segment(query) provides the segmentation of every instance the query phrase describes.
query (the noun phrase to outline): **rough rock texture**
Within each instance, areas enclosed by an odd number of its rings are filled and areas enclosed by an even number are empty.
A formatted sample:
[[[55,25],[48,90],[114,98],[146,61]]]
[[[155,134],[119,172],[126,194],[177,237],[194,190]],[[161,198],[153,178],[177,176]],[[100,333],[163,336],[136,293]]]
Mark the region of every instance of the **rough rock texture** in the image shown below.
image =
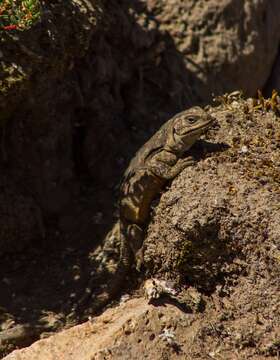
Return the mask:
[[[113,1],[73,1],[65,3],[55,0],[51,2],[43,2],[42,20],[27,32],[1,33],[1,62],[2,74],[0,90],[1,122],[0,132],[1,142],[0,162],[9,167],[9,175],[29,189],[41,210],[47,231],[50,223],[57,226],[62,235],[78,242],[94,233],[97,242],[101,237],[89,214],[102,214],[102,224],[108,224],[112,217],[112,190],[134,150],[166,120],[177,111],[181,110],[194,103],[208,101],[213,94],[241,87],[250,94],[262,87],[268,76],[279,44],[279,4],[277,0],[267,1],[192,1],[188,2],[122,1],[117,8]],[[85,234],[81,235],[81,228],[86,228]],[[27,247],[24,240],[21,248]]]
[[[151,274],[161,277],[177,279],[178,283],[191,285],[216,300],[217,319],[213,319],[213,329],[206,330],[204,350],[215,351],[217,330],[220,336],[219,345],[219,352],[226,352],[227,347],[240,347],[239,353],[256,356],[267,353],[276,355],[279,351],[280,297],[279,257],[280,253],[280,193],[279,189],[280,179],[280,119],[272,113],[252,112],[247,110],[249,102],[235,102],[224,108],[220,114],[216,114],[219,120],[219,127],[212,131],[207,138],[208,144],[197,146],[197,155],[200,160],[196,166],[186,169],[173,181],[170,189],[163,194],[150,225],[146,242],[145,259]],[[213,144],[222,144],[230,146],[223,150]]]
[[[1,141],[0,154],[0,184],[11,182],[20,185],[13,195],[9,189],[4,190],[5,201],[0,206],[0,211],[7,206],[13,207],[13,211],[9,213],[11,223],[18,224],[17,238],[11,227],[8,234],[5,216],[1,216],[0,227],[6,229],[5,239],[0,239],[0,253],[19,251],[31,245],[33,238],[40,238],[36,229],[40,224],[33,226],[34,217],[30,215],[30,224],[27,223],[23,232],[19,216],[28,218],[28,212],[18,215],[34,201],[42,214],[41,220],[44,226],[46,215],[59,213],[69,201],[77,189],[72,155],[73,137],[72,117],[77,90],[71,81],[71,70],[78,59],[84,56],[89,46],[92,35],[96,30],[99,18],[98,0],[93,4],[87,1],[73,1],[65,3],[58,1],[42,1],[42,13],[40,21],[27,31],[0,31],[1,52],[0,67],[1,72],[0,87],[0,137]]]
[[[44,96],[48,89],[54,79],[58,80],[66,73],[67,69],[75,58],[83,56],[88,48],[91,36],[97,24],[98,12],[98,1],[95,1],[94,5],[87,1],[81,0],[72,0],[66,3],[62,3],[54,0],[55,1],[41,1],[42,5],[41,19],[30,29],[25,31],[1,31],[0,38],[1,46],[0,67],[1,71],[0,90],[0,108],[1,112],[0,119],[1,123],[6,120],[17,110],[27,104],[29,108],[34,106],[37,101],[42,107],[43,101],[49,98]]]
[[[225,105],[212,110],[219,123],[195,146],[194,153],[198,161],[197,165],[185,169],[172,183],[170,188],[162,195],[150,225],[145,243],[145,260],[149,276],[173,280],[174,285],[181,289],[180,298],[196,287],[201,297],[200,306],[194,310],[166,297],[159,300],[156,306],[149,305],[143,298],[131,300],[114,309],[107,310],[104,314],[88,322],[36,343],[28,348],[13,352],[4,359],[10,360],[39,359],[137,359],[141,358],[166,359],[204,359],[208,357],[226,359],[238,358],[271,359],[277,358],[280,350],[280,274],[279,270],[280,248],[279,244],[280,226],[280,157],[280,122],[273,112],[254,110],[252,101],[233,100],[223,97]]]
[[[7,360],[33,360],[37,359],[44,360],[55,360],[59,359],[63,360],[118,359],[170,359],[184,358],[189,352],[189,345],[195,332],[195,327],[191,328],[194,332],[185,330],[194,320],[194,316],[189,314],[184,314],[177,308],[171,305],[156,307],[147,304],[146,300],[140,298],[131,300],[114,309],[107,310],[103,315],[77,327],[64,331],[57,335],[48,339],[39,341],[28,348],[16,351],[4,358]],[[178,347],[170,345],[164,335],[166,330],[175,336],[178,343]]]
[[[221,334],[227,333],[225,328],[219,327],[203,314],[184,313],[177,307],[171,304],[166,304],[159,306],[148,305],[146,300],[141,298],[131,300],[120,306],[106,311],[103,315],[88,322],[60,333],[47,339],[36,342],[31,347],[15,351],[3,359],[8,360],[77,360],[106,360],[113,359],[126,360],[153,359],[158,360],[167,359],[199,359],[212,358],[233,359],[240,351],[244,345],[244,340],[236,336],[236,346],[234,351],[224,351],[220,348]],[[212,331],[214,339],[210,349],[206,348],[204,341]],[[216,312],[213,304],[208,314],[215,316]],[[249,357],[253,359],[261,359],[265,358],[261,355]],[[274,359],[268,353],[265,359]],[[255,318],[251,319],[255,322]]]
[[[193,262],[194,258],[193,250],[197,251],[197,262],[202,254],[212,260],[208,242],[220,248],[220,257],[227,248],[243,252],[247,241],[253,240],[260,244],[267,240],[277,246],[277,234],[279,222],[279,207],[280,193],[279,189],[280,175],[280,160],[279,145],[280,127],[279,118],[272,112],[267,113],[249,109],[251,101],[239,100],[213,111],[218,120],[217,128],[207,134],[207,141],[197,145],[194,150],[199,161],[196,166],[190,167],[185,170],[173,181],[170,191],[163,194],[160,204],[156,209],[156,213],[146,243],[147,248],[146,255],[147,259],[151,255],[152,267],[156,272],[160,269],[178,269],[181,265],[186,267],[186,276],[191,276],[189,272],[195,272],[195,263],[189,263],[189,259],[183,257],[190,251]],[[201,270],[205,275],[205,279],[210,280],[211,269],[207,267],[209,263],[201,264]],[[154,236],[162,235],[159,241],[155,241]],[[160,261],[161,256],[165,263]],[[158,248],[161,243],[162,249]]]
[[[188,85],[192,90],[194,98],[203,101],[210,101],[212,93],[220,94],[233,89],[240,88],[244,90],[247,95],[254,95],[257,89],[263,87],[270,73],[276,54],[280,38],[279,28],[280,24],[279,12],[280,4],[278,0],[268,1],[258,0],[254,1],[248,0],[232,0],[220,1],[212,0],[208,1],[202,0],[181,1],[173,0],[158,1],[154,0],[147,0],[147,6],[150,12],[158,22],[160,31],[167,31],[174,40],[177,49],[182,55],[184,63],[189,74]]]
[[[280,92],[280,52],[278,49],[278,55],[277,53],[276,59],[273,66],[270,76],[265,87],[265,90],[267,95],[271,93],[273,90],[274,89]]]
[[[18,251],[22,249],[22,246],[29,246],[32,241],[37,242],[38,238],[42,238],[45,236],[45,232],[41,210],[35,200],[30,196],[30,192],[26,191],[26,189],[21,189],[21,184],[15,184],[9,179],[2,178],[0,186],[0,216],[1,220],[0,235],[0,247],[3,252],[14,251]]]
[[[0,218],[1,330],[12,329],[14,325],[50,323],[50,332],[78,322],[81,315],[72,310],[85,294],[89,280],[97,271],[97,246],[113,222],[115,190],[123,170],[139,146],[151,136],[161,124],[175,113],[195,103],[208,101],[212,92],[227,91],[241,86],[249,92],[255,92],[254,86],[261,87],[270,70],[279,40],[279,2],[275,0],[235,1],[152,1],[124,0],[117,3],[113,0],[101,1],[75,0],[67,2],[52,0],[42,2],[44,11],[41,22],[27,32],[1,32],[0,69],[0,185],[1,189]],[[230,259],[232,252],[230,245],[222,250]],[[209,292],[215,283],[215,275],[208,287]],[[218,274],[221,265],[216,266]]]

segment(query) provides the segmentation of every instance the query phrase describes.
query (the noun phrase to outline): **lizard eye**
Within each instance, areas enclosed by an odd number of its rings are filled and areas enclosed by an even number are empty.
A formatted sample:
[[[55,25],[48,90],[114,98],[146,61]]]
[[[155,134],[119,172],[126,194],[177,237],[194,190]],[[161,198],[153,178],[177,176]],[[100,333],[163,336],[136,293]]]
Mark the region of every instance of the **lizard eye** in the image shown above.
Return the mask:
[[[197,120],[197,119],[193,117],[189,117],[188,120],[190,124],[194,124]]]

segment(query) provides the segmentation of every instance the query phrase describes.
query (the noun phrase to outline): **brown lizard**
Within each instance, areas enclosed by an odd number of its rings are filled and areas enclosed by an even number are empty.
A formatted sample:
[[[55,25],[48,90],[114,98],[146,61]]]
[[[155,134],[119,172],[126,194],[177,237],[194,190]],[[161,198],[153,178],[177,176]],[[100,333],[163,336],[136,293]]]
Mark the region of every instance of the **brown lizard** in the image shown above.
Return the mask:
[[[214,120],[206,111],[199,107],[193,107],[176,115],[166,122],[140,149],[130,163],[125,173],[120,187],[119,220],[106,238],[113,236],[119,240],[120,246],[120,260],[114,278],[108,286],[108,290],[97,296],[94,306],[93,304],[94,309],[104,306],[120,288],[127,272],[135,264],[136,269],[139,269],[141,265],[141,253],[146,225],[149,218],[151,203],[160,192],[168,181],[173,179],[185,168],[195,162],[191,156],[183,157],[200,136],[204,132],[207,130]],[[79,303],[84,303],[86,297],[83,297]]]
[[[168,121],[145,143],[132,160],[124,175],[120,190],[120,205],[119,233],[121,248],[120,264],[124,268],[129,268],[132,264],[134,254],[136,266],[139,270],[141,263],[141,253],[144,237],[145,226],[149,217],[151,203],[161,191],[166,183],[174,178],[185,168],[190,165],[194,164],[194,160],[191,156],[183,157],[184,153],[186,153],[200,136],[212,123],[214,119],[209,115],[201,107],[194,107],[176,115]]]

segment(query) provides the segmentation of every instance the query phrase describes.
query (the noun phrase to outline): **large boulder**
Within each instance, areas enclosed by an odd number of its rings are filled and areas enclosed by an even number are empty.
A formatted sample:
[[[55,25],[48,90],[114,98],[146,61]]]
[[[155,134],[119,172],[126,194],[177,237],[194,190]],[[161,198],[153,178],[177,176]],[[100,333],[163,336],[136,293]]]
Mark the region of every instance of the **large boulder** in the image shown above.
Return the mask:
[[[254,356],[260,356],[265,348],[269,355],[276,354],[279,349],[279,328],[280,318],[279,305],[280,248],[279,244],[280,228],[280,193],[279,189],[280,177],[280,119],[272,112],[254,109],[263,107],[250,100],[246,101],[241,100],[230,103],[226,97],[221,99],[225,105],[213,112],[218,120],[218,126],[207,134],[206,141],[196,145],[194,151],[198,161],[197,165],[185,169],[172,183],[170,189],[163,194],[154,214],[145,243],[145,261],[151,275],[165,279],[171,279],[181,285],[193,286],[208,297],[207,302],[215,300],[215,306],[218,316],[212,319],[214,328],[222,329],[219,352],[224,352],[234,344],[241,347],[245,357],[248,357],[248,351]],[[214,351],[216,332],[210,330],[204,334],[205,346],[209,351]],[[263,105],[269,107],[272,100],[266,100]],[[251,321],[254,316],[259,320]],[[206,319],[210,313],[206,310]]]
[[[263,87],[269,75],[279,46],[280,34],[279,30],[280,26],[280,3],[276,0],[258,0],[254,1],[248,0],[212,0],[208,1],[202,0],[181,1],[173,0],[159,1],[155,0],[146,0],[147,6],[149,11],[159,24],[159,29],[169,34],[172,38],[183,59],[186,69],[189,74],[189,80],[184,86],[188,86],[193,93],[194,99],[207,102],[211,97],[211,93],[220,94],[233,89],[240,88],[244,90],[247,95],[254,95],[257,89]],[[173,57],[169,54],[171,61]]]

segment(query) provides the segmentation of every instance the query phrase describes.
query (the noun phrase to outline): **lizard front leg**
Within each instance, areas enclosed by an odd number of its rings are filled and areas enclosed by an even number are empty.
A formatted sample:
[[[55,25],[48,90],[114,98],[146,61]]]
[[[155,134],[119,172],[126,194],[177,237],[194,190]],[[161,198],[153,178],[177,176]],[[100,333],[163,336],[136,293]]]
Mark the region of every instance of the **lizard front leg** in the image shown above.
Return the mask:
[[[193,165],[195,162],[193,157],[189,156],[185,158],[179,158],[173,153],[164,150],[157,154],[150,160],[148,164],[148,168],[157,176],[163,179],[167,180],[171,180],[174,178],[187,167]]]

